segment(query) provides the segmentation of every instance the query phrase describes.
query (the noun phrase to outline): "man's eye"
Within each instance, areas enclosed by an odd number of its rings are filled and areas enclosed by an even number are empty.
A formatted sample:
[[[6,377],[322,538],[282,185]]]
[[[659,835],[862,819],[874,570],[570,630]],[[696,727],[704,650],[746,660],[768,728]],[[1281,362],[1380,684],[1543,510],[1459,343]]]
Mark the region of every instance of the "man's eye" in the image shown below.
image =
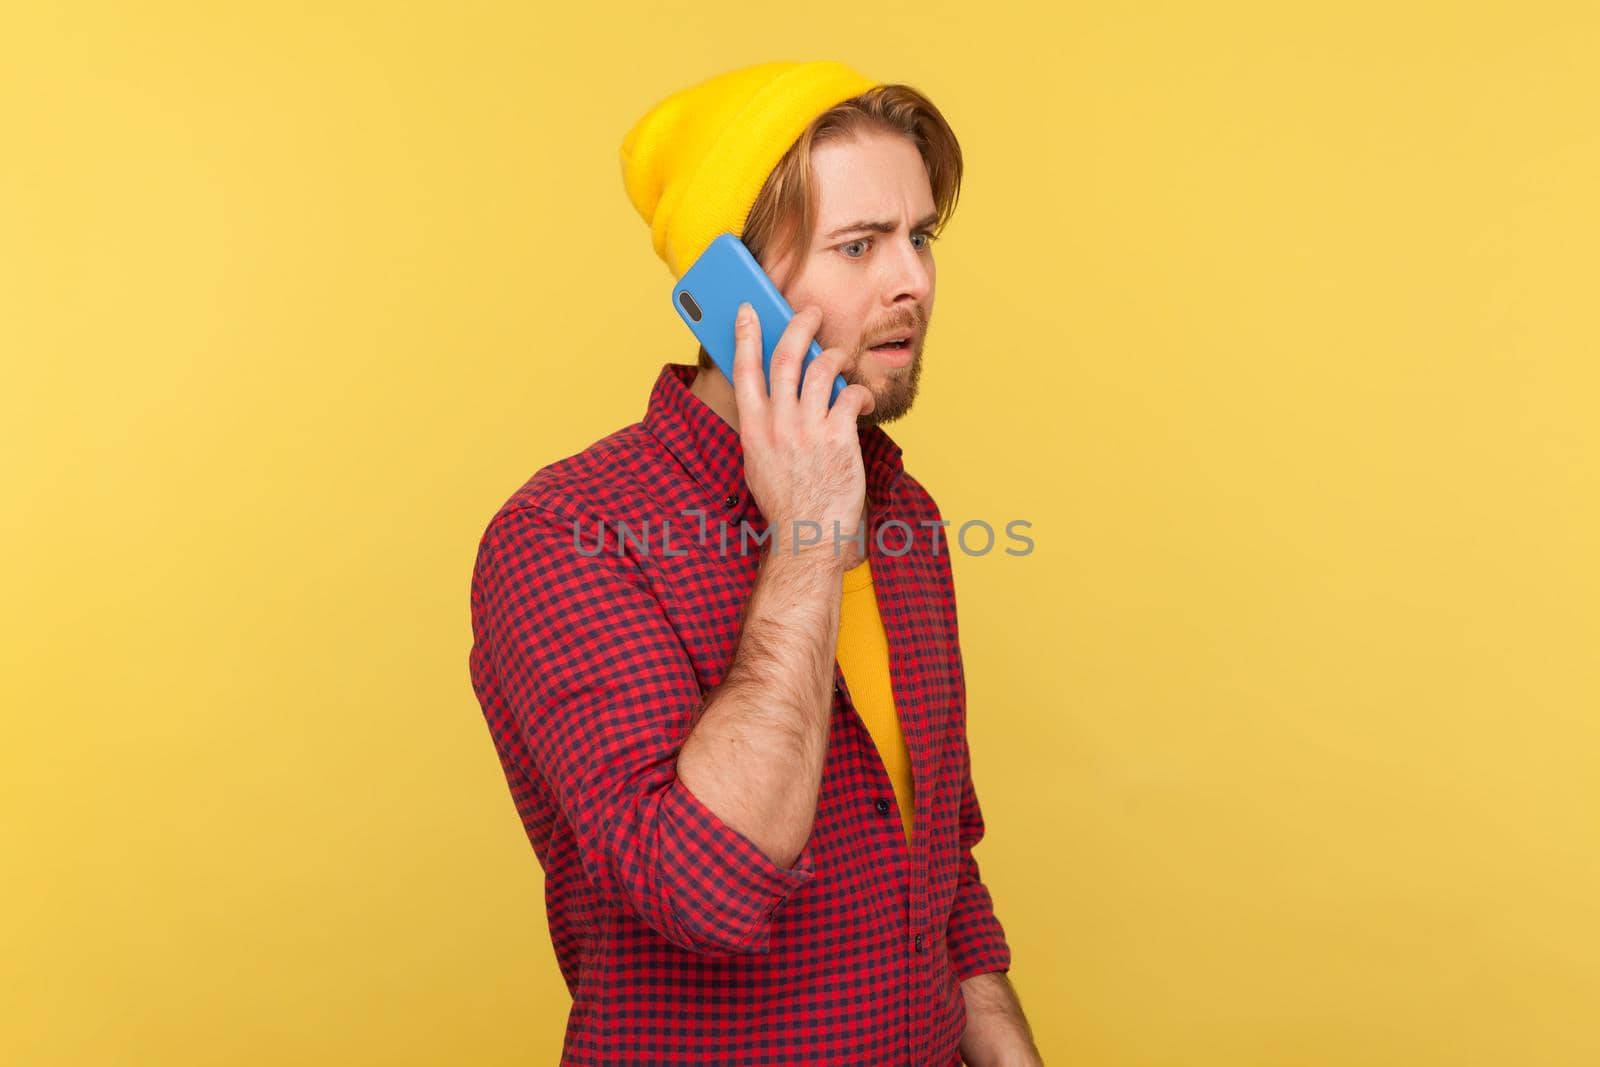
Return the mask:
[[[865,255],[865,246],[870,243],[870,238],[850,242],[838,247],[846,253],[847,258],[860,258]],[[924,238],[923,244],[919,246],[919,250],[926,250],[938,238],[931,232],[924,231],[912,236],[915,237],[920,236]],[[858,254],[851,254],[848,250],[858,246],[863,246],[862,252]]]

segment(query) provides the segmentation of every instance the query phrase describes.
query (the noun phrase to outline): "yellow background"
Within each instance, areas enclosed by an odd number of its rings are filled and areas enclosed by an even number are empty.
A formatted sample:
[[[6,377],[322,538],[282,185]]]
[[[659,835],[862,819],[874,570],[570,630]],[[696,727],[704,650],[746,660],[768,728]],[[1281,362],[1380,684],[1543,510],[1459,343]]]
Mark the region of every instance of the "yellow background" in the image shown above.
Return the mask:
[[[976,779],[990,831],[977,853],[1015,951],[1014,977],[1048,1063],[1109,1065],[1589,1065],[1600,1061],[1600,808],[1596,463],[1600,16],[1591,4],[1130,4],[852,4],[10,4],[0,22],[0,292],[5,578],[0,1060],[8,1064],[553,1064],[569,1004],[549,947],[540,882],[467,678],[468,582],[477,538],[493,510],[534,470],[639,417],[660,364],[693,361],[694,344],[669,306],[670,279],[622,192],[615,149],[630,123],[670,90],[760,59],[832,57],[926,90],[946,111],[969,157],[964,197],[940,250],[938,296],[918,411],[890,429],[951,520],[1032,521],[1032,556],[956,557]]]

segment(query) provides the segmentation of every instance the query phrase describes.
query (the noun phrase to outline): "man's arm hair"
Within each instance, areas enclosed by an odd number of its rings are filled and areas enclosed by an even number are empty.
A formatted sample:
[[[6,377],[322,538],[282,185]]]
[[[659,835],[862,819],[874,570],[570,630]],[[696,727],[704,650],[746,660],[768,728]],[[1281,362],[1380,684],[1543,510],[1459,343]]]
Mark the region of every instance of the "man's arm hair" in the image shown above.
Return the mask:
[[[832,708],[833,674],[840,618],[841,572],[834,555],[796,556],[777,548],[765,557],[746,608],[738,648],[723,681],[712,692],[678,759],[678,777],[709,809],[753,841],[781,868],[792,865],[811,835],[825,759]]]
[[[961,1061],[969,1067],[998,1067],[1009,1064],[1028,1065],[1042,1063],[1029,1022],[1006,970],[973,975],[962,983],[962,992],[966,1008],[967,1022],[960,1044]]]

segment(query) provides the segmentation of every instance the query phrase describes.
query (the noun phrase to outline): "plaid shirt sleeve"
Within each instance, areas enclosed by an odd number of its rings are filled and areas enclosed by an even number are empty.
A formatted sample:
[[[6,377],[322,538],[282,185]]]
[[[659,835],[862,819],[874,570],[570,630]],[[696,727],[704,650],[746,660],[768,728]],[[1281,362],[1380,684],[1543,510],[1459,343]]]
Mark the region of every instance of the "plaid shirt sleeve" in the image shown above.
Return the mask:
[[[979,867],[971,852],[986,830],[971,776],[969,747],[963,727],[961,739],[961,793],[959,813],[959,876],[947,927],[947,951],[958,982],[985,972],[1010,970],[1011,955],[1003,928],[996,915],[990,892],[981,880]]]
[[[676,756],[703,706],[703,694],[687,652],[635,561],[612,551],[581,554],[572,521],[527,505],[500,514],[483,537],[473,584],[474,615],[492,667],[515,712],[501,728],[514,732],[534,765],[525,772],[543,776],[575,834],[584,871],[599,891],[624,906],[669,942],[689,951],[715,957],[769,952],[773,912],[815,874],[810,839],[791,868],[779,867],[747,837],[727,825],[676,778]]]
[[[985,834],[985,824],[972,778],[970,749],[968,741],[964,666],[961,654],[953,575],[948,550],[935,554],[945,589],[943,608],[953,650],[960,711],[960,778],[958,880],[946,931],[948,955],[959,982],[981,973],[1010,970],[1011,954],[1003,927],[996,915],[991,895],[982,880],[973,849]],[[929,497],[928,506],[936,521],[943,518]]]

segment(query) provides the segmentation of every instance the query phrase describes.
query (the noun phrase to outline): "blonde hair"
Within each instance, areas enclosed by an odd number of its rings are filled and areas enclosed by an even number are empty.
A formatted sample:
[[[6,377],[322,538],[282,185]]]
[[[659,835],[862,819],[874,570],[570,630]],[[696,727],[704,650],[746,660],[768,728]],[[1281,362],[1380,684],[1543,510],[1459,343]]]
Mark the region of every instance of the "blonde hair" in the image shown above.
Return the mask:
[[[758,262],[769,257],[775,265],[789,259],[787,274],[800,264],[808,250],[816,220],[817,199],[811,166],[811,153],[816,145],[876,130],[899,134],[908,138],[918,150],[927,172],[937,214],[935,235],[945,227],[957,204],[963,169],[962,153],[956,136],[936,106],[918,90],[900,83],[875,87],[826,111],[809,125],[770,173],[747,216],[740,238]],[[699,367],[710,368],[714,365],[702,345],[698,353]],[[781,287],[784,279],[773,279]]]

